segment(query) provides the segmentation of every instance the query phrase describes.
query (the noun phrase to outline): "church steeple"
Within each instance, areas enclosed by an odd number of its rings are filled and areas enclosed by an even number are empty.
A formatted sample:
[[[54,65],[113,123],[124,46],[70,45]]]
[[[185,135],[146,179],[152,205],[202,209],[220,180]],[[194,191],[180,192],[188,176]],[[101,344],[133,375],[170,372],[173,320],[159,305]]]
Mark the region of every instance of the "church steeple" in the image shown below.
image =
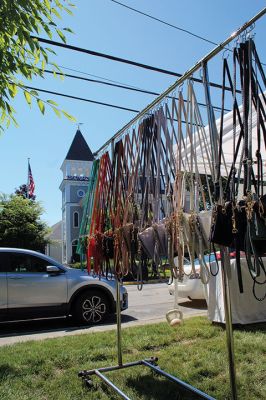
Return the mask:
[[[93,161],[94,159],[92,152],[83,136],[79,128],[78,129],[73,140],[66,157],[66,160],[72,160],[89,161]]]
[[[60,186],[60,190],[62,191],[62,237],[63,245],[62,258],[63,262],[67,263],[76,258],[76,248],[79,235],[80,223],[83,211],[82,208],[82,200],[87,191],[91,168],[94,160],[93,154],[82,134],[78,127],[65,159],[61,167],[63,174],[63,179]]]

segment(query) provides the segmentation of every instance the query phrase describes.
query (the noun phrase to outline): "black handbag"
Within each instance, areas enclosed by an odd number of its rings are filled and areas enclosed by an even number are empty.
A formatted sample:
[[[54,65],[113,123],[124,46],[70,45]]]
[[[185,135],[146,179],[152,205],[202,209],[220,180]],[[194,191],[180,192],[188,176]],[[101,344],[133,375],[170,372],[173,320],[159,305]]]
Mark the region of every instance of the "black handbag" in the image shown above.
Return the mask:
[[[234,236],[234,244],[233,246],[236,250],[241,251],[245,251],[245,239],[247,228],[246,206],[246,202],[244,200],[240,200],[237,204],[235,211],[234,217],[235,217],[236,230]]]
[[[220,205],[216,205],[213,210],[212,219],[212,224],[210,234],[210,242],[228,247],[232,247],[233,243],[233,239],[232,208],[232,203],[228,201],[224,206]]]
[[[265,269],[264,264],[261,257],[266,256],[266,194],[258,200],[252,203],[247,204],[246,212],[247,214],[247,229],[245,239],[245,248],[247,263],[251,274],[254,279],[258,278],[261,273],[261,269],[265,273]]]
[[[263,195],[259,200],[254,203],[252,216],[249,221],[249,225],[250,241],[251,239],[256,250],[258,256],[266,255],[266,195]]]

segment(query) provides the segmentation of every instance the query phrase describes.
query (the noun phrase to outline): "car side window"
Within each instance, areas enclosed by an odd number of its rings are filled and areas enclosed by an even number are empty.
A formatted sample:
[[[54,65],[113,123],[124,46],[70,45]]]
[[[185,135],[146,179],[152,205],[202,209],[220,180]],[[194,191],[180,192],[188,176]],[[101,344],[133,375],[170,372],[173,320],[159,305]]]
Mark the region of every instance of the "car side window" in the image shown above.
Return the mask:
[[[10,261],[10,272],[17,273],[44,273],[46,272],[46,268],[48,264],[46,260],[33,256],[26,254],[21,254],[23,253],[19,254],[11,254]]]
[[[0,252],[0,273],[7,272],[9,271],[9,255],[8,253]]]

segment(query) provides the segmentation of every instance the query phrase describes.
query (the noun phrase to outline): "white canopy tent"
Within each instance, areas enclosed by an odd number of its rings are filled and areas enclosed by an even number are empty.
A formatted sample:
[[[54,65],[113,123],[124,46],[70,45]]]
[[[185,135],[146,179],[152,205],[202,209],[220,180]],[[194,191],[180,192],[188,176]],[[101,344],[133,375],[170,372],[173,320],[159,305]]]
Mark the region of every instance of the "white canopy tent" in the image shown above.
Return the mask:
[[[214,167],[214,161],[212,156],[210,139],[210,132],[209,125],[205,127],[200,127],[193,132],[193,143],[192,150],[194,154],[193,161],[194,165],[192,169],[195,173],[197,170],[200,174],[213,175]],[[233,126],[233,111],[232,111],[225,114],[223,124],[223,136],[222,147],[223,153],[221,169],[221,176],[227,176],[233,163],[234,149],[234,128],[235,130],[235,147],[238,141],[240,132],[240,125],[237,120],[236,127]],[[258,148],[257,135],[257,113],[253,105],[250,117],[252,121],[252,155],[254,164],[256,164],[256,152]],[[191,153],[191,143],[187,143],[182,149],[182,157],[184,161],[183,165],[183,169],[189,172],[191,169],[190,165]],[[266,167],[266,151],[263,133],[261,130],[261,153],[263,164]],[[242,138],[235,166],[239,169],[243,145],[243,140]],[[218,140],[221,119],[220,118],[216,120],[217,133],[218,131],[217,140]],[[266,103],[261,95],[261,100],[266,113]],[[239,110],[241,117],[243,113],[243,107],[240,105]],[[264,168],[264,180],[266,180],[266,168]],[[243,167],[241,173],[241,178],[243,175]],[[175,152],[177,154],[176,149]]]

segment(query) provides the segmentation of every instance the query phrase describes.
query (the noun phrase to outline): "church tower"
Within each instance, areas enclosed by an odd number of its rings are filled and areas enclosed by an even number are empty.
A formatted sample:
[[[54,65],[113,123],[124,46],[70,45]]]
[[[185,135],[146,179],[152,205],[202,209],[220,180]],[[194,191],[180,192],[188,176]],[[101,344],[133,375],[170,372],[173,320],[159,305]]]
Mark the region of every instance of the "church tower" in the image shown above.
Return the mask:
[[[78,261],[78,255],[76,254],[76,250],[82,216],[82,200],[86,193],[92,164],[94,157],[79,128],[78,129],[74,138],[61,168],[63,175],[63,179],[60,188],[62,195],[62,259],[63,263],[69,263],[74,261]]]

